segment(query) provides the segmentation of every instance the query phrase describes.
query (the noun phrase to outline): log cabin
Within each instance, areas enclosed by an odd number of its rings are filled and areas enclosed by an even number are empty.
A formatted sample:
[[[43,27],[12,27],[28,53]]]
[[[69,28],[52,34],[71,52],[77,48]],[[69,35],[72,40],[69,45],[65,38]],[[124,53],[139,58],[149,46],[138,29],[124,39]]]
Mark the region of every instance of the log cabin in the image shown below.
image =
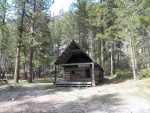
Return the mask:
[[[55,79],[54,84],[57,86],[94,86],[100,82],[103,78],[103,75],[104,71],[100,65],[84,51],[73,39],[71,42],[62,53],[55,62]],[[58,66],[64,67],[63,68],[64,72],[63,73],[63,81],[58,81],[57,78],[57,70]]]

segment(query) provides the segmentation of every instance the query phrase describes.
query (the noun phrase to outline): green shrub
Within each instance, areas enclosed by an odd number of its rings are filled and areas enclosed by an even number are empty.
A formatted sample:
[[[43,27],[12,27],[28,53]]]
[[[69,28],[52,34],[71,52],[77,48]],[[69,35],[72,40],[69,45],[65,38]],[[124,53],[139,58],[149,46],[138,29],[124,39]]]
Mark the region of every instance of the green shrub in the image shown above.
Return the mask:
[[[150,77],[150,69],[141,69],[140,72],[142,78],[146,78]]]
[[[127,69],[125,70],[118,69],[116,72],[116,78],[121,79],[126,79],[133,78],[132,70]]]

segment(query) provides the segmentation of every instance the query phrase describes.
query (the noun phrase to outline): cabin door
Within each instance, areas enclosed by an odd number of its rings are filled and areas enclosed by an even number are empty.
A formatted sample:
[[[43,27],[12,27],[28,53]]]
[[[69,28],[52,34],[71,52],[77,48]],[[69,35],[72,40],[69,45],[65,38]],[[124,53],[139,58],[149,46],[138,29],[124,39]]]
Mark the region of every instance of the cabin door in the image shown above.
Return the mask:
[[[70,75],[70,81],[75,81],[76,79],[76,71],[75,70],[71,70]]]

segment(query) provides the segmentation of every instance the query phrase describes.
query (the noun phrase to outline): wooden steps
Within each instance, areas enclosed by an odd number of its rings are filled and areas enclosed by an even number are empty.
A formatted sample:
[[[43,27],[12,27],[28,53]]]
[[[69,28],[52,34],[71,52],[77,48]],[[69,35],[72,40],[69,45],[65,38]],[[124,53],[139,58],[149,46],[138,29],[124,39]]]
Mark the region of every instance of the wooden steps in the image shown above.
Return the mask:
[[[92,86],[92,82],[68,82],[62,81],[58,81],[54,83],[56,85],[54,86],[67,87],[91,87]]]

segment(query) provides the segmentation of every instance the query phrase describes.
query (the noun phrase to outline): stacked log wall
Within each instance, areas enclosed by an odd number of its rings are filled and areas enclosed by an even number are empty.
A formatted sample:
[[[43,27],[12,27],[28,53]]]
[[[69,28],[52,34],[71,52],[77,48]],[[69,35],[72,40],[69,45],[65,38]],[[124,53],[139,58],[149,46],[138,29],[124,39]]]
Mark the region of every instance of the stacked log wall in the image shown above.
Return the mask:
[[[90,69],[90,77],[91,75],[91,67],[78,67],[74,68],[64,68],[64,73],[63,77],[65,81],[70,81],[70,72],[71,70],[75,70],[76,72],[76,81],[91,81],[91,78],[86,78],[85,70],[88,69]]]

